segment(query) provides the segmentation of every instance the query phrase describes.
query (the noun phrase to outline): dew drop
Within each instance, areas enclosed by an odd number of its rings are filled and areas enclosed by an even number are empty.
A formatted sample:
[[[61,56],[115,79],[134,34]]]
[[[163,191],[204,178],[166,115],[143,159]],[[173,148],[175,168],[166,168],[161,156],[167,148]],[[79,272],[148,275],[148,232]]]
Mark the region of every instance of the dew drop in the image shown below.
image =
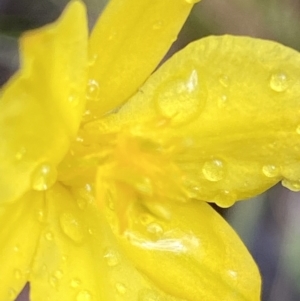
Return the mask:
[[[159,295],[155,291],[148,289],[144,289],[139,292],[139,294],[138,301],[160,301],[162,300]]]
[[[81,283],[81,281],[80,280],[75,278],[76,279],[72,279],[70,283],[70,286],[75,289],[79,287]]]
[[[60,270],[56,270],[54,274],[54,275],[57,279],[61,279],[63,276],[63,272]]]
[[[157,30],[161,29],[163,25],[163,21],[161,20],[157,21],[153,24],[153,30]]]
[[[69,103],[73,106],[77,106],[79,103],[79,97],[75,94],[70,94],[68,98]]]
[[[25,147],[21,147],[17,153],[16,153],[15,157],[17,160],[21,160],[24,156],[26,153],[26,149]]]
[[[11,300],[15,300],[17,296],[17,291],[16,293],[15,289],[11,288],[9,290],[9,299]]]
[[[300,191],[300,181],[295,181],[287,179],[283,179],[282,181],[282,185],[287,188],[291,190],[292,191],[296,191],[294,192]]]
[[[157,223],[151,223],[147,226],[147,230],[149,233],[158,235],[163,233],[163,229],[162,226]]]
[[[288,78],[285,73],[281,72],[279,72],[273,74],[270,79],[270,86],[273,91],[280,92],[284,92],[288,87]]]
[[[273,165],[264,165],[262,169],[263,174],[268,177],[271,178],[279,176],[280,172],[280,170],[277,166]]]
[[[82,241],[84,237],[83,232],[83,230],[81,224],[77,218],[71,213],[62,213],[60,217],[60,224],[63,231],[66,235],[68,237],[73,241],[78,243]]]
[[[52,287],[56,288],[58,284],[58,279],[56,277],[52,276],[49,278],[49,282]]]
[[[77,294],[76,301],[91,301],[92,299],[92,297],[90,293],[86,290],[83,290],[81,291]]]
[[[230,83],[230,79],[229,78],[227,75],[222,75],[219,77],[219,81],[222,86],[226,88],[228,87]]]
[[[45,235],[46,240],[51,241],[53,240],[53,236],[52,232],[46,232]]]
[[[204,105],[203,89],[201,90],[199,85],[198,78],[198,74],[196,70],[193,70],[190,75],[187,79],[174,79],[162,84],[160,88],[157,91],[155,99],[158,112],[160,114],[164,117],[172,120],[172,125],[178,125],[186,123],[191,121],[198,116]]]
[[[115,287],[116,287],[117,292],[122,295],[124,295],[126,292],[126,286],[124,284],[120,283],[116,283]]]
[[[36,215],[39,222],[44,222],[45,220],[45,215],[43,210],[42,209],[38,209],[40,210],[37,210]]]
[[[104,254],[104,258],[108,266],[113,267],[118,265],[120,261],[119,253],[112,249],[107,249]]]
[[[191,4],[195,4],[199,2],[201,0],[185,0],[185,2]]]
[[[21,279],[22,275],[22,272],[18,269],[17,268],[14,272],[14,275],[17,280]]]
[[[90,79],[88,83],[87,90],[87,98],[90,100],[95,101],[99,101],[99,92],[100,92],[99,88],[99,84],[96,80],[92,79]]]
[[[218,100],[218,107],[220,108],[224,108],[226,106],[228,98],[227,95],[224,94],[220,96]]]
[[[56,182],[57,176],[57,171],[55,167],[48,163],[43,163],[38,166],[35,170],[32,175],[32,188],[37,191],[44,191],[48,189]]]
[[[216,159],[209,161],[205,162],[203,168],[202,167],[202,172],[205,178],[210,181],[215,182],[220,181],[224,176],[224,165],[222,161],[217,159]]]
[[[214,197],[214,198],[215,203],[220,207],[225,208],[227,208],[231,206],[236,202],[237,198],[236,194],[227,190],[224,190]]]

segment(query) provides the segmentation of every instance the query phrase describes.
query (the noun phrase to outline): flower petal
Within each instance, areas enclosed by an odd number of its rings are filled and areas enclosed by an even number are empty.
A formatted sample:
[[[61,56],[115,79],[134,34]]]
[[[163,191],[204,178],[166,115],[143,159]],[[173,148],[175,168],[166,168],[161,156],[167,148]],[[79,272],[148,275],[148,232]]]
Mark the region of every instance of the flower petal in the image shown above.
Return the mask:
[[[128,214],[130,225],[122,235],[118,231],[118,225],[115,226],[115,219],[111,218],[111,223],[121,246],[137,268],[148,276],[151,281],[165,292],[177,298],[192,301],[208,300],[212,301],[227,300],[236,301],[241,300],[258,301],[260,297],[260,276],[254,261],[236,234],[216,212],[207,204],[203,202],[192,201],[185,204],[166,202],[161,208],[169,215],[167,219],[156,217],[138,203]]]
[[[187,197],[217,202],[220,206],[228,206],[238,199],[243,199],[259,194],[282,179],[283,184],[293,190],[300,190],[300,88],[300,54],[295,51],[274,42],[242,37],[223,36],[206,38],[191,44],[168,61],[153,75],[133,98],[117,112],[98,122],[97,126],[104,132],[119,132],[121,136],[131,135],[130,139],[143,141],[144,152],[150,152],[148,145],[156,145],[155,152],[169,158],[168,164],[178,171],[175,175],[179,187],[186,191]],[[171,179],[174,173],[161,169]],[[163,183],[164,177],[155,179]],[[164,194],[172,194],[172,188]]]
[[[37,246],[39,236],[41,229],[39,220],[42,218],[43,212],[43,194],[38,192],[29,192],[15,203],[4,206],[0,206],[0,219],[1,223],[0,228],[0,284],[0,301],[13,301],[24,286],[28,279],[31,267],[31,263]]]
[[[136,0],[111,0],[109,4],[93,30],[90,42],[90,53],[91,65],[89,77],[90,79],[90,92],[88,106],[93,117],[100,117],[106,112],[119,106],[131,96],[154,70],[172,44],[176,39],[178,33],[186,19],[193,5],[196,1],[174,0],[148,0],[144,1]]]
[[[83,4],[77,1],[73,1],[59,20],[53,24],[27,33],[21,38],[20,43],[22,63],[22,68],[7,84],[2,90],[0,105],[0,135],[1,139],[0,158],[1,163],[0,170],[0,202],[12,201],[20,197],[31,185],[38,190],[42,190],[55,182],[55,165],[60,161],[67,151],[70,141],[74,136],[78,128],[84,105],[84,94],[86,86],[87,48],[87,33],[85,11]]]
[[[71,193],[61,186],[57,185],[50,189],[45,195],[47,211],[45,225],[35,257],[30,278],[31,294],[30,301],[44,300],[46,295],[48,301],[62,300],[67,301],[92,301],[96,300],[109,301],[136,301],[147,300],[152,296],[163,296],[161,300],[176,301],[183,301],[178,298],[167,297],[144,276],[135,267],[127,258],[118,245],[105,218],[94,205],[92,186],[88,184],[82,187],[74,188]]]

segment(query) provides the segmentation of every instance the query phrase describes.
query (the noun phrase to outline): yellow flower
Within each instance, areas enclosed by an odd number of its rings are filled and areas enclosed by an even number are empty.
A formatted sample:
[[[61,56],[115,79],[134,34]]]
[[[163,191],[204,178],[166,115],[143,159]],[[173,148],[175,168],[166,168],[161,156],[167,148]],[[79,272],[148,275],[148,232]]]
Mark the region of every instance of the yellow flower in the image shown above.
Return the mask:
[[[260,300],[260,277],[253,260],[235,233],[204,200],[228,207],[237,200],[257,195],[282,179],[285,186],[295,190],[300,189],[299,140],[300,55],[296,52],[273,42],[241,37],[209,37],[193,43],[169,60],[146,80],[156,67],[174,40],[196,0],[111,0],[88,40],[85,8],[80,0],[70,3],[58,21],[51,25],[25,34],[20,40],[22,66],[1,91],[0,112],[0,224],[0,301],[13,300],[28,280],[31,287],[31,300],[64,301],[147,301]]]

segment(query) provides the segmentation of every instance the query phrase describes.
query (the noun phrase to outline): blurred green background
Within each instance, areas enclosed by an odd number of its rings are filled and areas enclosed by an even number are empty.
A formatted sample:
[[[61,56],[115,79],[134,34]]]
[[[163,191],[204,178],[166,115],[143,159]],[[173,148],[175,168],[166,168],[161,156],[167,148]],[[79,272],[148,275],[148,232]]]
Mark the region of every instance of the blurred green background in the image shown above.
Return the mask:
[[[239,234],[253,255],[260,268],[263,280],[262,301],[300,301],[300,194],[288,191],[279,184],[268,192],[250,201],[240,202],[231,208],[220,211]],[[192,41],[208,35],[232,34],[237,35],[245,35],[254,37],[274,40],[298,50],[300,49],[300,0],[204,0],[196,5],[168,55],[169,56]],[[25,30],[39,27],[56,19],[59,15],[68,1],[64,0],[0,0],[0,86],[18,69],[17,37]],[[86,0],[89,16],[89,25],[91,29],[107,0]],[[18,301],[27,301],[28,288],[20,296]]]

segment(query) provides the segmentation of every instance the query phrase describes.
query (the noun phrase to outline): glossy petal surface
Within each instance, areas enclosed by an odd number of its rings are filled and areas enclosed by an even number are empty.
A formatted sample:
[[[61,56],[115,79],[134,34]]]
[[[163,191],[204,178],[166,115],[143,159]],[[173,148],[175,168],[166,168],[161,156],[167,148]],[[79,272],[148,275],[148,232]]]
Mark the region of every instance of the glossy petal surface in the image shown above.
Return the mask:
[[[228,300],[234,301],[243,300],[259,300],[260,294],[260,277],[254,261],[238,237],[222,218],[206,203],[194,201],[187,204],[165,203],[163,210],[169,213],[168,219],[156,217],[138,203],[129,215],[129,226],[122,235],[116,226],[115,235],[126,254],[139,270],[146,274],[153,282],[164,291],[175,297],[191,301],[211,300],[209,301]]]
[[[20,40],[22,68],[7,84],[1,92],[0,111],[0,135],[1,139],[0,156],[1,165],[0,170],[0,202],[14,201],[33,186],[36,190],[44,190],[55,182],[56,174],[55,167],[65,154],[69,146],[70,141],[76,134],[84,106],[84,95],[86,84],[87,52],[87,34],[85,8],[80,2],[74,1],[55,24],[27,33]]]
[[[90,53],[91,65],[89,77],[90,81],[88,100],[88,108],[93,117],[97,116],[100,117],[106,112],[119,106],[138,90],[139,87],[156,67],[175,40],[179,31],[186,19],[193,5],[197,1],[174,0],[148,0],[144,1],[136,0],[111,0],[109,4],[93,30],[90,41]]]
[[[118,244],[105,218],[94,205],[93,193],[88,183],[87,185],[73,189],[71,193],[63,187],[56,185],[46,193],[46,215],[43,221],[44,227],[33,264],[33,271],[30,276],[31,286],[31,301],[38,301],[47,297],[46,301],[55,301],[60,300],[69,301],[91,301],[95,300],[110,301],[146,301],[152,298],[161,298],[158,300],[177,301],[183,300],[165,294],[144,275],[128,259]]]
[[[41,229],[39,220],[43,214],[43,194],[38,192],[28,192],[27,194],[16,202],[5,206],[0,206],[0,260],[1,264],[0,281],[0,301],[13,301],[24,286],[28,279],[30,272],[32,260],[35,253]],[[31,210],[27,210],[29,206]]]
[[[282,179],[284,185],[294,190],[300,190],[300,129],[299,91],[300,81],[300,56],[298,52],[273,42],[243,37],[224,36],[206,38],[191,44],[168,61],[151,77],[134,97],[116,113],[110,115],[105,119],[94,123],[102,133],[115,133],[125,141],[119,147],[131,152],[133,160],[127,159],[126,165],[135,164],[135,155],[130,140],[140,141],[139,152],[150,153],[158,158],[166,158],[164,168],[155,165],[159,173],[167,176],[156,177],[155,185],[163,184],[166,178],[171,183],[173,178],[183,195],[207,201],[214,201],[223,206],[228,206],[238,199],[243,199],[259,194]],[[152,179],[145,168],[140,175]],[[124,158],[116,158],[120,165],[124,165]],[[165,196],[173,193],[173,188],[164,192]]]

